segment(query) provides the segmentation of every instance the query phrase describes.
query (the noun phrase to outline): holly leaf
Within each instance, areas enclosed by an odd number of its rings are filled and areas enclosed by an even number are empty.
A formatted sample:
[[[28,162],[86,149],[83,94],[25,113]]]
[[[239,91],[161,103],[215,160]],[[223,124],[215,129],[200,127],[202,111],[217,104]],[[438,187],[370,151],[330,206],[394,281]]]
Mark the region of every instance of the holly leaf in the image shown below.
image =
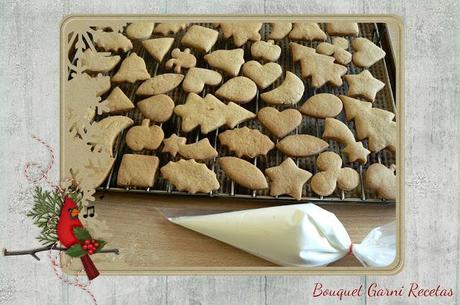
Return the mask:
[[[81,227],[74,227],[73,230],[73,232],[75,236],[80,242],[84,242],[86,240],[91,240],[91,236],[90,234],[85,228]]]
[[[103,240],[96,240],[99,245],[99,247],[93,252],[96,253],[97,253],[101,251],[102,249],[106,244],[107,243]]]
[[[75,244],[66,250],[65,253],[70,256],[75,258],[80,257],[81,257],[87,254],[87,253],[82,247],[80,244]]]

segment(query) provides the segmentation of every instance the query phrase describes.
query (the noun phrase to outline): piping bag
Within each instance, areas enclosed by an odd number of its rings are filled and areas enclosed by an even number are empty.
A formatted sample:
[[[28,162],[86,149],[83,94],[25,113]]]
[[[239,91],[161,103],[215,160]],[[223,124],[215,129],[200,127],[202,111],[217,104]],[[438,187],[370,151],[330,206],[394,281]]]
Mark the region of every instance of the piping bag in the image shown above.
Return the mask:
[[[334,214],[314,204],[308,203],[237,211],[206,215],[170,217],[167,219],[176,224],[208,236],[279,265],[284,266],[312,267],[323,266],[338,260],[349,254],[353,254],[365,267],[385,267],[390,265],[396,257],[396,223],[392,222],[374,229],[370,231],[360,244],[353,244],[344,226]]]

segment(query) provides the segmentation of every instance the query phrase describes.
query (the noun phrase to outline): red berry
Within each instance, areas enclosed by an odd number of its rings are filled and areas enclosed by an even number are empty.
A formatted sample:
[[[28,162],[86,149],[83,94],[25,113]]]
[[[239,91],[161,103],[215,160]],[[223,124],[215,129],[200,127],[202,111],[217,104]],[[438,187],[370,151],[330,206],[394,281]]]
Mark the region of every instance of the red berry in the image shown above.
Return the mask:
[[[85,243],[85,245],[83,245],[83,249],[86,250],[88,249],[88,247]]]
[[[90,240],[86,239],[88,240],[85,240],[85,244],[90,244]]]
[[[94,245],[97,249],[99,247],[99,243],[95,242],[97,243],[94,243]]]
[[[91,256],[94,252],[93,250],[89,250],[88,252]]]

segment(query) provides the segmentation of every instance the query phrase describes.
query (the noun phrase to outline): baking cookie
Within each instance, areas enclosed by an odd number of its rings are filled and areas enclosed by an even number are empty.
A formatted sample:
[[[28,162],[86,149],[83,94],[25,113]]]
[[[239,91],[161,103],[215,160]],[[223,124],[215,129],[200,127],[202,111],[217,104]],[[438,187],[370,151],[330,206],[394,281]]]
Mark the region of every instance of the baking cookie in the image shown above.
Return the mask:
[[[142,43],[143,46],[147,51],[157,62],[161,62],[174,43],[174,38],[170,38],[166,37],[167,38],[157,38],[145,40]]]
[[[124,154],[118,171],[117,180],[117,185],[123,187],[137,187],[144,188],[153,187],[155,180],[156,173],[159,165],[159,160],[157,156],[144,155],[128,154]]]
[[[375,163],[370,165],[364,174],[364,182],[367,188],[375,191],[379,197],[391,200],[395,200],[397,196],[397,183],[396,176],[394,172],[394,168],[388,168],[380,163]]]
[[[295,74],[289,71],[286,71],[286,76],[281,85],[274,89],[270,91],[261,94],[260,96],[262,100],[269,104],[296,104],[302,97],[305,89],[302,80],[298,78]]]
[[[154,32],[154,33],[159,34],[166,36],[170,34],[175,34],[179,32],[179,31],[187,28],[189,24],[190,23],[160,23],[155,27]]]
[[[234,157],[222,157],[218,159],[218,161],[220,167],[231,180],[240,185],[249,189],[254,190],[264,189],[268,188],[268,184],[266,179],[263,173],[254,165],[242,159]]]
[[[202,163],[197,163],[194,159],[188,160],[182,159],[176,162],[171,161],[166,165],[160,169],[162,176],[172,184],[178,191],[186,191],[192,194],[199,192],[206,193],[219,189],[220,185],[214,172],[208,169],[206,165]]]
[[[232,102],[225,104],[211,94],[207,94],[205,98],[203,98],[194,93],[189,93],[185,104],[176,106],[174,110],[175,114],[182,118],[182,130],[185,132],[189,132],[200,125],[202,134],[206,134],[224,125],[233,128],[240,123],[255,117],[255,114],[243,108]]]
[[[222,30],[223,35],[225,39],[230,39],[228,38],[233,37],[233,41],[236,47],[240,47],[245,44],[248,40],[253,41],[258,41],[262,38],[259,32],[262,26],[262,23],[248,22],[240,22],[238,23],[219,23],[218,25]]]
[[[290,42],[289,45],[292,53],[293,61],[296,62],[302,59],[306,54],[310,53],[314,53],[317,51],[313,48],[311,48],[294,42]]]
[[[113,157],[113,146],[119,134],[125,129],[129,127],[134,124],[133,120],[131,118],[124,116],[109,116],[97,122],[94,122],[91,126],[92,129],[97,130],[97,132],[89,133],[88,140],[88,144],[90,144],[95,152],[104,152],[108,153]]]
[[[271,32],[268,37],[269,39],[280,40],[287,36],[291,30],[292,28],[292,23],[282,22],[278,22],[276,23],[271,23]]]
[[[126,37],[122,34],[117,32],[104,32],[100,30],[96,30],[93,35],[93,41],[97,47],[104,49],[106,51],[114,51],[116,52],[120,50],[126,52],[133,48],[132,42]]]
[[[360,176],[353,168],[342,168],[342,160],[340,156],[334,152],[327,151],[329,152],[324,152],[319,155],[316,161],[318,172],[311,178],[311,189],[317,194],[321,196],[328,196],[333,193],[337,186],[342,190],[346,191],[350,191],[356,188],[360,182]]]
[[[105,100],[101,102],[102,110],[99,114],[106,113],[111,113],[111,114],[115,113],[126,112],[135,108],[134,104],[132,102],[124,93],[119,87],[115,87],[111,92]]]
[[[348,121],[354,120],[355,124],[356,136],[358,140],[368,139],[368,147],[370,151],[377,152],[387,147],[392,151],[395,152],[397,140],[397,131],[396,122],[393,121],[394,117],[394,113],[378,108],[373,108],[371,103],[362,101],[349,97],[341,95],[340,98],[344,105],[346,116]]]
[[[207,138],[202,139],[195,143],[190,144],[186,144],[186,137],[179,137],[174,133],[168,138],[163,141],[164,145],[162,152],[166,152],[171,154],[174,158],[178,154],[186,159],[203,160],[213,159],[218,156],[218,152],[211,146]]]
[[[144,119],[141,125],[131,127],[128,131],[125,138],[127,146],[134,151],[140,151],[144,149],[149,150],[153,150],[157,149],[163,140],[164,136],[163,130],[159,126],[155,125],[150,126],[150,119]]]
[[[309,98],[299,109],[303,114],[314,117],[319,118],[335,117],[342,111],[343,105],[340,99],[336,96],[332,94],[326,93],[319,93]]]
[[[292,197],[298,200],[300,200],[302,196],[302,190],[305,183],[311,178],[312,174],[305,170],[299,168],[296,164],[291,158],[286,158],[279,166],[268,168],[265,171],[266,175],[270,178],[270,196],[278,196],[284,194],[290,195]]]
[[[345,75],[344,77],[348,84],[349,91],[347,95],[353,97],[363,97],[370,102],[374,101],[377,93],[384,88],[385,84],[381,81],[373,77],[371,73],[367,70],[363,70],[361,73],[352,75]]]
[[[110,79],[114,82],[126,82],[133,83],[139,80],[145,80],[150,78],[150,74],[148,72],[143,58],[139,57],[136,53],[132,52],[127,58],[123,60],[119,69],[115,75]]]
[[[145,118],[149,119],[154,122],[159,123],[165,122],[165,121],[169,120],[173,113],[175,105],[174,101],[168,96],[163,94],[159,94],[142,100],[137,103],[137,106]]]
[[[324,55],[315,53],[308,53],[300,60],[301,68],[301,73],[303,78],[311,77],[311,86],[315,88],[321,87],[327,83],[336,86],[342,86],[342,76],[346,74],[347,68],[341,65],[334,63],[335,59],[334,57]]]
[[[172,58],[167,61],[165,65],[166,69],[171,70],[174,66],[174,72],[179,73],[181,73],[181,69],[183,68],[188,69],[196,66],[196,58],[191,52],[188,48],[183,51],[182,52],[179,48],[175,48],[171,53]]]
[[[289,34],[289,38],[295,40],[318,40],[323,41],[327,39],[326,35],[321,29],[317,23],[294,23],[293,28]]]
[[[218,97],[226,99],[234,102],[240,104],[244,104],[249,102],[253,100],[257,93],[257,87],[255,83],[250,79],[246,77],[242,76],[238,76],[230,79],[221,86],[215,93]]]
[[[127,26],[126,31],[126,35],[131,39],[140,40],[149,39],[152,34],[154,27],[154,23],[150,22],[139,22],[135,23],[132,23]]]
[[[168,73],[157,75],[145,81],[140,85],[136,91],[136,95],[152,95],[163,94],[168,92],[176,88],[181,83],[184,78],[183,74]]]
[[[287,109],[283,111],[279,112],[276,108],[270,107],[264,107],[257,113],[257,117],[260,122],[274,135],[279,138],[281,138],[285,136],[299,126],[302,120],[302,116],[300,112],[295,109]]]
[[[281,54],[281,47],[275,44],[273,40],[269,40],[267,41],[258,41],[252,44],[251,49],[251,54],[253,58],[257,59],[261,59],[265,61],[272,62],[278,60]]]
[[[267,63],[263,65],[257,61],[252,60],[245,63],[242,68],[242,74],[254,81],[260,89],[265,89],[276,81],[282,74],[282,69],[280,65],[276,63]]]
[[[197,25],[194,25],[188,29],[185,35],[181,38],[181,43],[186,46],[191,47],[205,53],[209,52],[214,45],[217,41],[218,35],[218,31],[201,26]]]
[[[352,41],[352,46],[355,52],[353,54],[353,62],[356,66],[364,68],[368,68],[377,62],[385,57],[386,53],[380,48],[369,40],[368,39],[359,37]]]
[[[357,23],[347,22],[335,22],[333,23],[328,23],[326,26],[326,31],[329,35],[334,36],[358,36],[359,34],[359,28]]]
[[[342,122],[336,119],[332,118],[326,118],[325,122],[325,126],[323,135],[323,139],[331,139],[336,141],[345,145],[343,152],[346,153],[350,162],[354,162],[357,161],[363,164],[367,162],[367,157],[371,152],[365,148],[361,142],[356,142],[355,138],[353,134],[347,126]]]
[[[300,134],[296,135],[290,135],[286,137],[276,144],[276,147],[283,153],[288,156],[295,157],[306,157],[318,154],[328,148],[329,144],[323,140],[319,138],[310,135],[304,134]]]
[[[270,138],[263,134],[257,129],[251,129],[247,127],[239,128],[226,131],[218,135],[221,145],[228,147],[229,151],[235,152],[238,157],[247,157],[254,158],[260,155],[266,155],[270,150],[274,148],[274,143],[270,139]]]
[[[213,70],[201,68],[194,67],[189,69],[186,75],[182,84],[182,87],[185,92],[192,93],[199,93],[203,91],[205,85],[214,86],[218,85],[222,82],[222,78],[221,74]]]
[[[348,41],[343,38],[339,37],[334,39],[332,44],[327,42],[323,42],[319,44],[316,50],[320,54],[332,56],[334,57],[336,62],[342,65],[346,65],[350,63],[352,59],[352,54],[346,50],[348,47]],[[342,38],[345,42],[341,41]],[[346,42],[346,48],[344,46]]]
[[[117,55],[111,57],[110,53],[93,51],[92,49],[88,48],[83,53],[79,59],[82,65],[85,69],[85,71],[96,72],[108,72],[112,70],[120,61],[121,57]]]
[[[233,49],[231,50],[218,50],[214,51],[209,54],[205,55],[204,58],[210,66],[223,71],[232,76],[237,76],[239,73],[241,67],[244,63],[244,49]]]

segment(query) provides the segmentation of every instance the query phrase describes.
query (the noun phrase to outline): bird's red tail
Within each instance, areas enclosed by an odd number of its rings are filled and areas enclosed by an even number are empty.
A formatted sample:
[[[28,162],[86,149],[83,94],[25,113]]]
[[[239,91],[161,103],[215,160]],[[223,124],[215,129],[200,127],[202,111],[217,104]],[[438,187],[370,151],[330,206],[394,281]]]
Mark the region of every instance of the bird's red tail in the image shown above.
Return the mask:
[[[82,256],[81,259],[83,266],[89,280],[93,280],[95,278],[100,274],[90,257],[89,255],[84,255],[86,256]]]

